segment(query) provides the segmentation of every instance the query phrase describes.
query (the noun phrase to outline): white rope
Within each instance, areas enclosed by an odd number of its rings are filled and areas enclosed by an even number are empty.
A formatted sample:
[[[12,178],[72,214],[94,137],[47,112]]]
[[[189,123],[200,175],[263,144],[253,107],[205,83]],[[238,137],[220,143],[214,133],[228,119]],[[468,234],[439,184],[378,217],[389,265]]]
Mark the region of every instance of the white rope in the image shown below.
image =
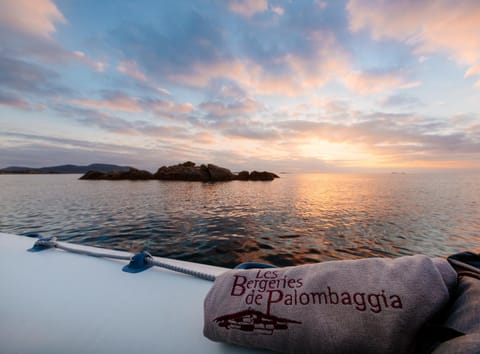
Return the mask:
[[[108,254],[90,251],[81,250],[73,248],[68,247],[57,243],[56,248],[66,251],[74,253],[86,255],[96,257],[101,257],[114,259],[123,260],[129,260],[132,258],[128,256],[116,255]]]
[[[213,275],[197,271],[166,263],[157,261],[150,257],[146,257],[145,260],[147,264],[154,266],[158,266],[166,269],[185,274],[193,276],[202,279],[210,281],[215,281],[216,277]]]
[[[97,252],[86,250],[82,250],[75,248],[69,247],[58,243],[56,237],[53,237],[48,240],[40,239],[36,241],[35,245],[42,246],[49,248],[57,248],[69,252],[84,255],[96,257],[109,258],[114,259],[131,261],[133,256],[114,255],[105,253]],[[210,281],[215,281],[215,276],[210,274],[201,272],[186,268],[162,262],[157,261],[149,256],[145,257],[145,261],[148,265],[161,267],[169,270],[185,274],[202,279]]]
[[[47,247],[56,248],[69,252],[79,254],[91,256],[96,257],[109,258],[129,261],[131,258],[130,256],[114,255],[105,253],[83,250],[81,250],[76,248],[72,248],[58,243],[54,237],[50,240],[38,240],[36,244]]]

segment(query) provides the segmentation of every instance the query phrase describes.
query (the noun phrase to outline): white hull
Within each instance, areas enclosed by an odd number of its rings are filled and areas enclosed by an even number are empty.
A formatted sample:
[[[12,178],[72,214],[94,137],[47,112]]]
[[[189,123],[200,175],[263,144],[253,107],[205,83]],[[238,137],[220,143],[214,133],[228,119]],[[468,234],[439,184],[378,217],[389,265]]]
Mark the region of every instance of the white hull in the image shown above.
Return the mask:
[[[36,239],[0,233],[0,353],[7,353],[224,353],[244,353],[253,351],[243,348],[212,342],[203,337],[203,299],[213,283],[156,267],[136,274],[122,272],[122,268],[127,262],[68,253],[57,249],[49,249],[34,253],[26,251],[34,245]],[[203,265],[154,257],[158,260],[183,266],[214,275],[222,273],[224,268]],[[86,249],[123,255],[128,253],[74,245],[80,249]]]

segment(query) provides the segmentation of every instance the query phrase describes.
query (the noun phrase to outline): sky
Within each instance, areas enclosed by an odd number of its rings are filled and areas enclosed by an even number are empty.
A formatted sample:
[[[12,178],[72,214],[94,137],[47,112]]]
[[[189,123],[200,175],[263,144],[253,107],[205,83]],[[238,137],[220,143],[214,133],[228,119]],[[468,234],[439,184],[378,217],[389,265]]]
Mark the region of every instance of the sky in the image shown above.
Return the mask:
[[[263,169],[279,172],[407,172],[480,170],[480,3],[476,0],[349,0],[345,1],[233,0],[141,0],[0,0],[0,167],[15,166],[39,167],[66,164],[115,163],[155,171],[160,166],[190,161],[217,164],[234,170]]]

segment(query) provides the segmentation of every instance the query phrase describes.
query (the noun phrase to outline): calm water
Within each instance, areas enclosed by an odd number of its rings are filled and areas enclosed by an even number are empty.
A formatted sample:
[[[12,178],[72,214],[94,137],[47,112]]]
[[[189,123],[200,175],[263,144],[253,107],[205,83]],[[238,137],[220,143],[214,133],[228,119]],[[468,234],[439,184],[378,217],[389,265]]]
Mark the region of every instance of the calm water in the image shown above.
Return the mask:
[[[230,267],[242,262],[256,260],[280,265],[293,265],[335,259],[350,259],[369,256],[397,256],[418,253],[443,256],[465,250],[480,251],[480,189],[478,175],[436,175],[394,174],[372,175],[330,174],[311,174],[307,175],[283,175],[273,182],[247,182],[237,181],[213,184],[188,182],[148,181],[79,181],[77,175],[0,175],[0,232],[17,233],[37,232],[71,242],[131,251],[146,250],[156,255]]]

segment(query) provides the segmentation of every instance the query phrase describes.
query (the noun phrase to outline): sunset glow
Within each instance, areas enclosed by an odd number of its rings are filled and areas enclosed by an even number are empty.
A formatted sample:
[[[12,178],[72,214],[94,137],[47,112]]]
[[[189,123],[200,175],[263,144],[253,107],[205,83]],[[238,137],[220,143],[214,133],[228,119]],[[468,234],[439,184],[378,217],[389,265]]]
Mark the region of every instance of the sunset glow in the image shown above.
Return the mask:
[[[291,172],[360,172],[480,170],[480,5],[477,0],[399,1],[362,0],[328,1],[247,0],[209,1],[128,1],[0,0],[0,168],[14,165],[36,167],[65,164],[113,163],[154,170],[161,165],[191,160],[199,163],[212,162],[235,170],[258,169]]]

